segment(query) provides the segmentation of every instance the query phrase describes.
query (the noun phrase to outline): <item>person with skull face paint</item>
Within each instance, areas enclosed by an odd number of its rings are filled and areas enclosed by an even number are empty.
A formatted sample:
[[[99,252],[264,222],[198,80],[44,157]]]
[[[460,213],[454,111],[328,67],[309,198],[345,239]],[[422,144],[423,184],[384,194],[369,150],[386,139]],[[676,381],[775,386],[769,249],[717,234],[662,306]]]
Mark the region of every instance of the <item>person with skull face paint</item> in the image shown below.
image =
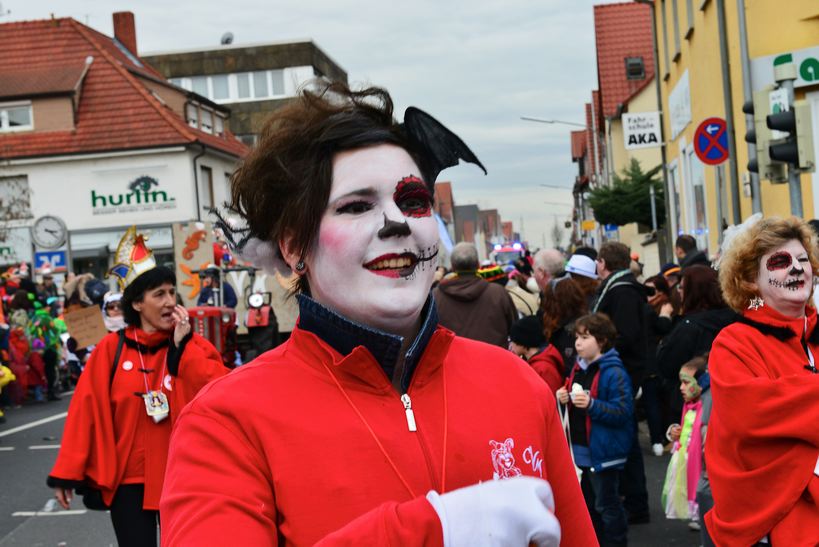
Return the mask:
[[[816,310],[810,300],[814,285],[814,273],[818,268],[816,237],[802,219],[763,218],[737,237],[723,256],[719,274],[724,296],[729,305],[742,315],[740,320],[722,330],[715,340],[709,359],[713,405],[705,454],[715,507],[704,516],[708,530],[716,545],[750,545],[762,541],[775,545],[819,545],[819,414],[819,376],[814,362],[819,350]]]
[[[525,363],[502,348],[460,338],[438,324],[435,304],[430,294],[438,250],[438,229],[432,213],[433,184],[440,170],[464,160],[481,165],[460,139],[420,109],[408,108],[402,125],[393,120],[390,94],[376,87],[354,93],[341,84],[322,85],[272,114],[258,144],[232,178],[232,209],[248,223],[245,231],[225,230],[243,257],[296,272],[300,319],[289,340],[207,389],[188,409],[174,433],[162,501],[163,545],[223,544],[260,545],[344,544],[463,545],[497,541],[515,544],[557,545],[561,537],[564,545],[596,544],[556,411],[556,404],[545,383]]]

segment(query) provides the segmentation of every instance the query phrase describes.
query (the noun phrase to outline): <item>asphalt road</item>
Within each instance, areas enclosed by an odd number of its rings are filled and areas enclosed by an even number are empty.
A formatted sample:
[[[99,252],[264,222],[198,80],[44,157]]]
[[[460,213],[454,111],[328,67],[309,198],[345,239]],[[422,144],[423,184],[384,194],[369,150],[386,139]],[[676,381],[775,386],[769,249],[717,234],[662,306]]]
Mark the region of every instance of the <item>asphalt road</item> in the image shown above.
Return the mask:
[[[0,523],[0,547],[20,546],[31,547],[104,547],[117,545],[107,512],[86,511],[80,499],[75,499],[70,511],[61,511],[53,502],[53,493],[44,482],[56,456],[70,396],[64,395],[62,401],[40,404],[33,404],[7,411],[7,423],[0,425]],[[686,522],[666,520],[658,503],[669,456],[656,457],[648,452],[648,441],[643,431],[642,439],[652,515],[650,524],[630,526],[629,537],[631,546],[699,546],[699,534],[688,529]]]

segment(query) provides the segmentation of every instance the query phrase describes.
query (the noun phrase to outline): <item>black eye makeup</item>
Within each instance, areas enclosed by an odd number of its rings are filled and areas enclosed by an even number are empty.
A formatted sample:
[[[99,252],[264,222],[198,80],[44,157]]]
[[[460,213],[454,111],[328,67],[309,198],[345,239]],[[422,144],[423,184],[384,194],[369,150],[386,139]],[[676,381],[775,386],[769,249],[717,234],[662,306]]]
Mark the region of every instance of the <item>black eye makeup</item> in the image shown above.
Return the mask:
[[[371,202],[363,200],[354,200],[356,201],[347,202],[342,204],[336,208],[336,214],[351,214],[355,215],[364,213],[371,210],[374,206]]]
[[[393,197],[395,202],[401,210],[404,216],[415,218],[427,217],[431,215],[432,203],[433,199],[426,184],[419,178],[413,175],[402,178],[397,184]]]

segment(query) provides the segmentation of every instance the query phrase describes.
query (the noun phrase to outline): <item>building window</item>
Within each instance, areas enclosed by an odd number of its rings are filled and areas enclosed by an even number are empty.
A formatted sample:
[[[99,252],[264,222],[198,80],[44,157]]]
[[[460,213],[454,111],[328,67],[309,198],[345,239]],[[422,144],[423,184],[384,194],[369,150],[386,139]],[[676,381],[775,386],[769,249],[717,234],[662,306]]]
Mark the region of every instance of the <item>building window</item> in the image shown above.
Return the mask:
[[[33,122],[32,107],[30,103],[8,103],[6,104],[0,104],[0,132],[8,132],[26,130],[33,130]]]
[[[693,0],[686,0],[687,18],[688,24],[685,36],[686,39],[689,39],[693,32],[694,28],[694,19]]]
[[[666,7],[666,1],[662,0],[660,5],[662,21],[662,33],[664,69],[664,78],[669,77],[669,68],[670,66],[668,48],[668,32]]]
[[[272,85],[272,95],[284,95],[285,91],[284,84],[284,70],[270,70]]]
[[[215,121],[214,129],[214,133],[220,136],[224,134],[224,120],[222,116],[217,113],[214,113],[214,123]]]
[[[268,84],[267,71],[258,71],[253,73],[253,78],[254,96],[258,98],[265,97],[269,96],[269,88]]]
[[[203,108],[201,111],[201,130],[208,133],[213,133],[213,113],[209,110]]]
[[[191,90],[196,93],[200,95],[205,97],[209,96],[208,89],[207,81],[207,77],[203,76],[191,77]]]
[[[237,135],[237,138],[244,144],[249,147],[253,147],[257,141],[257,135],[253,134],[243,134],[241,135]]]
[[[199,197],[200,209],[203,211],[209,211],[213,206],[215,201],[213,191],[213,177],[211,168],[203,165],[204,166],[200,166]]]
[[[646,77],[643,57],[626,57],[625,60],[626,74],[628,80],[642,80]]]
[[[672,10],[672,18],[674,42],[674,52],[673,59],[675,62],[678,61],[681,55],[681,51],[680,36],[679,25],[678,4],[677,0],[672,0],[671,8]]]
[[[251,98],[250,85],[250,73],[241,73],[236,75],[237,86],[237,90],[238,98]]]
[[[186,107],[186,112],[187,122],[189,126],[196,128],[200,127],[199,126],[198,107],[194,104],[188,103]]]
[[[227,99],[230,97],[228,85],[228,75],[220,75],[212,76],[211,80],[213,91],[212,97],[214,100]]]

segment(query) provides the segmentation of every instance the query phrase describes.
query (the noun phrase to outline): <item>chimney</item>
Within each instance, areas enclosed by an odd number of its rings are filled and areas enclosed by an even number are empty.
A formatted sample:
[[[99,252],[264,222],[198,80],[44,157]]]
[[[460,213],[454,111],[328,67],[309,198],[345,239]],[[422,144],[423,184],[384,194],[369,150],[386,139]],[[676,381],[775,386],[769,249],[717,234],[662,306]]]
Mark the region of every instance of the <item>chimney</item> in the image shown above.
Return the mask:
[[[137,49],[134,14],[128,11],[113,13],[113,18],[114,34],[115,38],[133,54],[137,56]]]

